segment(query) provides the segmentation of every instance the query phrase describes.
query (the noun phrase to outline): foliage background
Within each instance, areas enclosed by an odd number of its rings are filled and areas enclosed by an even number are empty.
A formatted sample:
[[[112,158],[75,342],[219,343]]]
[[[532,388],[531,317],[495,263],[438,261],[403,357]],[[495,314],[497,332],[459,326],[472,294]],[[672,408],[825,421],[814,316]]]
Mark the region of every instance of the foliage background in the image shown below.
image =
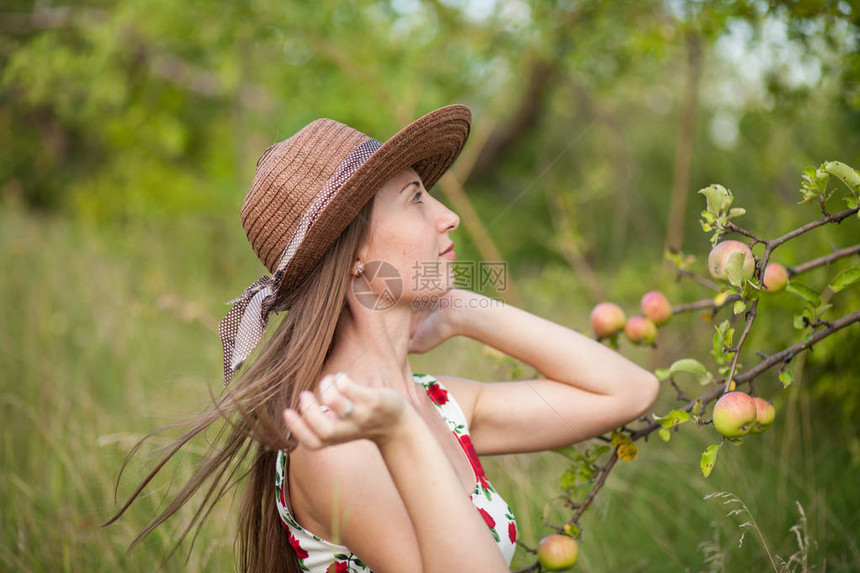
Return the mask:
[[[197,443],[116,526],[97,528],[117,508],[112,489],[124,457],[138,437],[202,408],[219,387],[220,349],[215,328],[229,300],[261,273],[238,223],[238,212],[260,152],[318,117],[333,117],[382,140],[421,114],[454,101],[470,105],[474,118],[472,137],[457,167],[438,193],[464,220],[454,237],[460,260],[505,260],[511,283],[506,300],[583,332],[593,303],[614,299],[633,314],[643,291],[661,287],[675,303],[708,297],[700,285],[676,279],[660,261],[666,243],[703,259],[710,246],[695,222],[704,203],[694,191],[716,181],[730,188],[747,213],[739,223],[765,237],[777,236],[817,216],[813,207],[797,206],[800,170],[833,158],[860,166],[860,105],[857,6],[847,2],[647,1],[631,3],[479,0],[172,2],[157,0],[50,3],[9,0],[0,11],[0,299],[0,561],[13,571],[150,570],[167,555],[188,511],[127,555],[125,548],[205,449]],[[739,524],[718,501],[701,499],[711,491],[732,491],[746,502],[774,552],[786,558],[799,550],[793,531],[803,507],[809,538],[806,570],[860,570],[860,499],[854,477],[860,464],[857,327],[833,336],[795,364],[796,383],[784,392],[772,372],[757,383],[759,393],[774,400],[779,412],[775,428],[738,449],[722,450],[717,468],[707,481],[698,473],[698,454],[717,438],[711,428],[685,428],[668,443],[644,443],[637,459],[617,469],[584,520],[580,566],[583,571],[735,571],[767,568],[767,551],[749,536],[738,549]],[[488,474],[517,514],[523,541],[532,546],[548,531],[542,518],[555,516],[563,457],[544,454],[486,459]],[[489,380],[529,375],[528,368],[494,357],[473,340],[452,340],[425,356],[414,356],[412,368]],[[622,345],[619,351],[653,370],[685,355],[707,362],[712,330],[699,316],[679,315],[660,334],[656,351]],[[186,543],[165,570],[230,569],[234,507],[228,498],[208,521],[192,549]],[[755,364],[754,350],[774,352],[798,338],[790,321],[800,302],[785,293],[766,300],[743,363]],[[781,247],[775,258],[789,266],[857,241],[859,224],[852,220]],[[127,495],[167,436],[151,439],[120,482],[119,497]],[[856,286],[834,297],[834,318],[859,305]],[[849,261],[802,279],[820,288]],[[654,408],[662,414],[674,403],[669,389]],[[514,566],[529,564],[529,555],[519,550]]]

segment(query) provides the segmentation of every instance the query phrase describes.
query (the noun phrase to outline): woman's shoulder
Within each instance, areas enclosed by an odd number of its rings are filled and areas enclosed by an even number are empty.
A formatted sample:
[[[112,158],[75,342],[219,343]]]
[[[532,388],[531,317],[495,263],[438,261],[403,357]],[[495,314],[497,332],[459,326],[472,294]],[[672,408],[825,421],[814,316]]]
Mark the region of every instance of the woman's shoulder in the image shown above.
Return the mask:
[[[329,540],[332,532],[328,530],[334,513],[342,513],[344,507],[338,507],[338,502],[332,498],[331,491],[340,490],[347,500],[352,499],[352,494],[371,484],[385,476],[386,468],[378,450],[373,443],[367,440],[354,440],[346,443],[334,445],[316,450],[300,447],[290,453],[289,470],[290,474],[291,500],[293,504],[294,517],[305,527]]]

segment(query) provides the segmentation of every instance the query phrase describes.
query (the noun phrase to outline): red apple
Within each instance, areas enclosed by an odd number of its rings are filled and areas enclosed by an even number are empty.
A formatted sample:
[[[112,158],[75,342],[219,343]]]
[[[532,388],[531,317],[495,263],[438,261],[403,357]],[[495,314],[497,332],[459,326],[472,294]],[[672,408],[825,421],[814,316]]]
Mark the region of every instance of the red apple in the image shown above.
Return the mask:
[[[593,331],[598,338],[605,338],[613,335],[624,327],[626,318],[622,309],[616,304],[609,302],[602,302],[594,307],[591,313],[590,318],[591,327]]]
[[[762,433],[771,425],[775,417],[775,409],[771,404],[762,398],[758,397],[753,397],[756,407],[756,419],[750,429],[750,433]]]
[[[637,344],[648,345],[653,345],[656,339],[657,333],[657,328],[653,321],[642,316],[635,316],[628,319],[624,327],[625,335],[633,342]]]
[[[574,565],[578,556],[578,546],[576,541],[571,537],[565,535],[555,534],[543,538],[538,545],[538,558],[543,570],[548,571],[559,571],[567,569]]]
[[[788,281],[788,273],[786,269],[778,263],[769,263],[765,269],[762,280],[763,285],[767,292],[774,293],[778,292],[784,289]]]
[[[756,419],[756,403],[750,395],[739,391],[733,391],[725,394],[718,400],[713,409],[713,423],[719,433],[728,438],[737,438],[747,434]]]
[[[672,308],[667,298],[660,291],[651,291],[643,295],[640,304],[641,309],[644,316],[652,321],[655,325],[659,326],[665,324],[672,317]]]
[[[715,279],[727,282],[728,278],[726,270],[727,265],[731,256],[736,253],[744,253],[744,260],[742,270],[742,278],[745,280],[752,277],[755,269],[755,260],[749,247],[745,244],[739,241],[733,240],[728,240],[719,243],[713,247],[708,257],[708,265],[710,273]]]

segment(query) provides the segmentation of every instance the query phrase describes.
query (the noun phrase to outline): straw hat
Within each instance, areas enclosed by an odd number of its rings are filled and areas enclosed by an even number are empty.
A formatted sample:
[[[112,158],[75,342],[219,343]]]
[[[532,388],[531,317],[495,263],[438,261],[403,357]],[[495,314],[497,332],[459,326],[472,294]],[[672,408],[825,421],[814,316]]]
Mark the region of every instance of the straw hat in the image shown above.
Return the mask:
[[[290,138],[269,147],[258,160],[256,173],[241,209],[242,225],[254,251],[273,276],[260,278],[246,290],[219,326],[225,355],[225,385],[262,337],[276,293],[293,290],[308,276],[327,251],[371,197],[392,177],[407,167],[415,169],[427,189],[431,188],[448,169],[462,150],[470,131],[471,115],[469,108],[463,105],[450,105],[431,112],[408,125],[383,144],[348,126],[330,119],[316,119]]]

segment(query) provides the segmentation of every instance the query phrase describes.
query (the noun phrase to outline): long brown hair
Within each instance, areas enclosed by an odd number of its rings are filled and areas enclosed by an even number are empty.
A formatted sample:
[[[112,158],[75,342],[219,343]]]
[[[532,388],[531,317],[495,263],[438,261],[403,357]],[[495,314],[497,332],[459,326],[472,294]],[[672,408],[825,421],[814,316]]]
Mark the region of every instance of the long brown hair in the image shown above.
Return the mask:
[[[285,407],[297,408],[300,391],[313,389],[331,348],[337,322],[346,305],[351,268],[369,234],[369,223],[374,201],[372,197],[324,256],[310,276],[292,293],[279,293],[274,311],[287,311],[273,335],[262,343],[256,358],[215,401],[211,409],[191,420],[190,429],[166,448],[154,468],[143,480],[127,501],[105,526],[117,520],[172,457],[194,437],[220,422],[217,438],[197,467],[193,475],[166,507],[131,543],[132,548],[187,503],[198,490],[204,491],[202,501],[178,539],[168,559],[194,526],[199,527],[218,501],[228,490],[244,480],[245,485],[240,506],[236,543],[237,563],[241,572],[298,573],[298,565],[277,511],[275,487],[277,451],[294,449],[296,443],[288,441],[281,414]],[[147,438],[172,426],[154,432],[136,444],[127,457],[117,480],[117,485],[129,460]]]

